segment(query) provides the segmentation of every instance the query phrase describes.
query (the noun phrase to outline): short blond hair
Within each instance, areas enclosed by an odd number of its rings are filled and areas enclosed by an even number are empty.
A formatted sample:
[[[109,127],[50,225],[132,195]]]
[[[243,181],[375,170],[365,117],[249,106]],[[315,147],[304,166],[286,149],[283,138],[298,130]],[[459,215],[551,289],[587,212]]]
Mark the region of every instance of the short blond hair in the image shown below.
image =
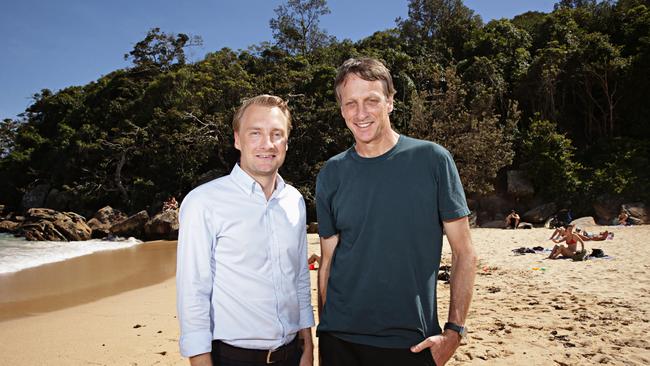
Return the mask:
[[[363,58],[351,58],[347,60],[338,68],[338,72],[334,84],[336,98],[338,103],[341,104],[340,87],[345,81],[348,75],[353,74],[366,81],[381,81],[383,85],[384,93],[387,98],[392,98],[396,92],[390,72],[386,66],[379,60],[372,58],[365,57]]]
[[[240,127],[241,118],[248,107],[255,105],[267,107],[271,108],[276,107],[280,109],[285,117],[287,125],[287,134],[289,134],[291,130],[291,114],[287,102],[278,96],[263,94],[244,100],[241,105],[237,110],[233,118],[232,127],[234,132],[238,132]]]

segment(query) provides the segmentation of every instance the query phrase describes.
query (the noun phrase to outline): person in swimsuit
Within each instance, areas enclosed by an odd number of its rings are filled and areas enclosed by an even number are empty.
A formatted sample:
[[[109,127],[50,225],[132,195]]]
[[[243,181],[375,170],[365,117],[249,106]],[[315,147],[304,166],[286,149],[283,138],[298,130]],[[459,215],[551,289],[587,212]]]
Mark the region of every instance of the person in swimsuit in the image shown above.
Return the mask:
[[[611,239],[613,238],[613,234],[608,231],[604,231],[600,232],[597,234],[588,233],[587,231],[576,228],[576,234],[584,241],[602,241],[607,239]]]
[[[581,250],[585,250],[584,245],[583,239],[574,232],[574,225],[568,225],[565,232],[564,236],[558,239],[553,239],[553,241],[559,245],[555,245],[551,253],[548,258],[551,259],[555,259],[561,255],[565,257],[571,257],[577,253],[577,243],[579,242],[581,245]],[[568,245],[560,245],[560,243],[564,242]]]

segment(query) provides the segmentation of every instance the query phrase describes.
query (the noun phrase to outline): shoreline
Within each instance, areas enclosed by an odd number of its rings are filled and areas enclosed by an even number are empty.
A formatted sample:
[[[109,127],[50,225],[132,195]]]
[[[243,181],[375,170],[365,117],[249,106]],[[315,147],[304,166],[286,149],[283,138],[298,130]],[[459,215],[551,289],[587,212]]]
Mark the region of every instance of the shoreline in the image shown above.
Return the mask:
[[[10,273],[0,274],[0,322],[11,319],[20,318],[67,308],[101,299],[124,292],[160,283],[174,276],[176,263],[176,241],[150,241],[131,247],[97,252]]]
[[[518,230],[472,229],[473,242],[480,259],[467,324],[470,333],[447,365],[545,365],[554,364],[577,365],[607,364],[614,365],[650,365],[650,342],[643,336],[650,331],[650,280],[648,276],[650,251],[647,239],[650,234],[650,225],[629,227],[587,227],[589,231],[609,230],[615,232],[614,240],[585,243],[587,249],[600,248],[611,257],[580,262],[544,259],[549,253],[515,255],[511,250],[520,247],[553,247],[548,238],[551,232],[547,229]],[[101,252],[78,258],[76,274],[81,282],[92,284],[104,273],[106,282],[130,282],[133,289],[116,290],[108,284],[100,285],[109,289],[100,297],[86,296],[86,301],[52,310],[44,309],[0,322],[0,364],[17,365],[188,365],[188,360],[180,356],[178,345],[179,329],[176,313],[175,282],[171,276],[161,282],[133,282],[131,277],[140,275],[120,272],[136,266],[142,271],[153,272],[147,265],[175,268],[175,242],[150,243],[133,253],[122,253],[100,271],[90,264]],[[449,301],[449,284],[438,281],[438,314],[441,325],[446,321]],[[308,234],[308,255],[319,252],[318,235]],[[451,251],[445,238],[441,264],[451,264]],[[310,271],[312,296],[312,305],[316,304],[316,271]],[[64,282],[47,279],[51,286],[50,291],[59,291]],[[73,287],[71,293],[87,291],[81,286]],[[132,256],[130,264],[120,260],[122,256]],[[48,302],[40,300],[24,300],[25,307],[30,302]],[[73,297],[78,301],[81,295],[77,294]]]

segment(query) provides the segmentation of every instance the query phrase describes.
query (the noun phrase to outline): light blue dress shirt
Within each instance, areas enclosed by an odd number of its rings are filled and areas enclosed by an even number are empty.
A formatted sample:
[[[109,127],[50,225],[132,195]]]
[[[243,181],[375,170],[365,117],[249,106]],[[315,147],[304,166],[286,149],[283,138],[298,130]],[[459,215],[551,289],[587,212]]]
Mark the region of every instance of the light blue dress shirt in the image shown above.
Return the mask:
[[[305,203],[301,194],[278,176],[275,190],[268,202],[260,186],[236,164],[230,175],[212,181],[196,188],[187,195],[181,204],[177,262],[177,305],[181,331],[180,342],[181,355],[187,357],[210,352],[212,340],[220,340],[233,346],[252,349],[274,349],[292,341],[298,331],[314,325],[307,260],[306,219]]]

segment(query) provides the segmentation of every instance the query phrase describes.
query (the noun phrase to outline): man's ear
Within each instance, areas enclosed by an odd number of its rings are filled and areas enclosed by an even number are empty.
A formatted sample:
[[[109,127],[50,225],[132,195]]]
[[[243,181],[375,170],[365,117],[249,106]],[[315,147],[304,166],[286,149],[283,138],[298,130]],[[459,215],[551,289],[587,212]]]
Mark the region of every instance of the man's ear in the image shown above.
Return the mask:
[[[387,101],[388,103],[388,113],[391,113],[393,111],[394,107],[394,99],[391,95],[391,97],[389,97]]]
[[[241,151],[240,141],[239,140],[239,136],[238,132],[234,132],[234,145],[236,149]]]

